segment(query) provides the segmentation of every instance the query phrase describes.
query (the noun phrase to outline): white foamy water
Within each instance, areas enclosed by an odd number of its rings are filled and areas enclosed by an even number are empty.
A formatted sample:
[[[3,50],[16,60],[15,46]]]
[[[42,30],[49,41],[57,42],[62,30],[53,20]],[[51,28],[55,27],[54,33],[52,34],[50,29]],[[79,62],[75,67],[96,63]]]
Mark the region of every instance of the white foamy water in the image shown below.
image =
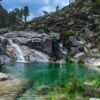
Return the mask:
[[[24,56],[24,55],[21,49],[17,44],[13,43],[14,42],[10,39],[9,38],[9,42],[11,46],[12,47],[16,49],[17,62],[26,62]]]

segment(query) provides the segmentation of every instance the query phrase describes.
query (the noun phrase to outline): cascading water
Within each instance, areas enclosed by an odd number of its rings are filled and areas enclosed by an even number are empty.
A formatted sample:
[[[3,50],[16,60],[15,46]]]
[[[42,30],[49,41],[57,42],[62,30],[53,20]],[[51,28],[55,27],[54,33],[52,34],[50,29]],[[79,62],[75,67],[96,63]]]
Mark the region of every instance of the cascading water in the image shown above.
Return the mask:
[[[11,39],[9,39],[9,43],[10,43],[11,47],[15,48],[16,51],[16,56],[17,56],[17,62],[27,62],[27,61],[30,61],[30,62],[48,62],[49,61],[49,57],[45,54],[39,51],[33,49],[31,50],[30,48],[25,51],[27,52],[27,50],[29,50],[31,52],[31,54],[27,55],[28,56],[28,60],[25,59],[24,54],[21,49],[17,44],[13,43],[13,41]],[[26,55],[25,56],[26,56]]]
[[[59,43],[59,48],[62,55],[62,59],[60,61],[60,68],[62,68],[63,60],[64,62],[67,52],[68,51],[65,51],[62,43]]]
[[[9,41],[9,42],[12,47],[16,49],[17,62],[27,62],[25,60],[24,55],[22,51],[18,45],[14,43],[13,42],[10,38]]]
[[[61,43],[59,43],[59,47],[62,54],[64,57],[67,53],[68,52],[63,49],[63,44]]]

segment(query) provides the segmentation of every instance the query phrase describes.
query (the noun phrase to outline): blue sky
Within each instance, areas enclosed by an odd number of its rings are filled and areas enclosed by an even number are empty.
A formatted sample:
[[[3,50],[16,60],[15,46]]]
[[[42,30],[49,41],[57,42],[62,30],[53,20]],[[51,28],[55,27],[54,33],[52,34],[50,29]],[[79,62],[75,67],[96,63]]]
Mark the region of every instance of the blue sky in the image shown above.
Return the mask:
[[[40,16],[44,13],[42,12],[45,11],[51,12],[56,10],[55,9],[57,5],[61,8],[65,6],[66,5],[68,5],[69,1],[70,0],[3,0],[1,3],[5,9],[6,8],[9,12],[10,11],[15,8],[21,8],[27,5],[29,8],[30,12],[30,16],[28,18],[29,20],[33,18],[34,17]]]

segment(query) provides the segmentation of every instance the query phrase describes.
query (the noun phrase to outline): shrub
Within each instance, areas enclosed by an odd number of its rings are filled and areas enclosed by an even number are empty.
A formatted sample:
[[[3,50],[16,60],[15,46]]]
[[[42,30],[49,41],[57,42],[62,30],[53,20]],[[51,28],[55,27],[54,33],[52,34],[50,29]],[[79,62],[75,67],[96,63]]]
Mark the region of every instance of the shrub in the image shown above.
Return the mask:
[[[66,58],[66,62],[68,63],[72,63],[72,59],[74,55],[72,53],[68,53],[67,57]]]
[[[82,92],[83,90],[83,86],[84,88],[82,81],[81,81],[75,77],[74,76],[73,80],[70,80],[66,86],[66,92],[73,94],[74,93],[78,92]]]

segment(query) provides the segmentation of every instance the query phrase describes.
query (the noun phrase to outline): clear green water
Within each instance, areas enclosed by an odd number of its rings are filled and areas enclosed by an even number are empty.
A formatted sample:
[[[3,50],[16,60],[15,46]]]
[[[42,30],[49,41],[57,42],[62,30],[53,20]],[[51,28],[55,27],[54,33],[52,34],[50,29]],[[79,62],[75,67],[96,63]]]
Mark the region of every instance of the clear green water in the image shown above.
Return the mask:
[[[36,91],[40,89],[38,88],[45,87],[50,87],[54,88],[63,86],[71,79],[73,79],[73,77],[77,77],[79,79],[84,81],[98,79],[99,77],[98,78],[98,73],[87,68],[82,65],[66,64],[61,64],[63,65],[58,64],[46,63],[30,63],[26,64],[20,63],[14,63],[16,64],[11,64],[3,66],[0,70],[0,71],[13,74],[20,78],[20,79],[24,79],[32,81],[31,82],[31,88],[24,93],[21,98],[22,98],[21,100],[23,100],[23,98],[24,98],[25,100],[34,100],[33,99],[34,96],[34,99],[37,94]],[[43,99],[39,99],[37,100],[41,100]],[[25,97],[26,98],[28,98],[28,99],[25,99]]]

